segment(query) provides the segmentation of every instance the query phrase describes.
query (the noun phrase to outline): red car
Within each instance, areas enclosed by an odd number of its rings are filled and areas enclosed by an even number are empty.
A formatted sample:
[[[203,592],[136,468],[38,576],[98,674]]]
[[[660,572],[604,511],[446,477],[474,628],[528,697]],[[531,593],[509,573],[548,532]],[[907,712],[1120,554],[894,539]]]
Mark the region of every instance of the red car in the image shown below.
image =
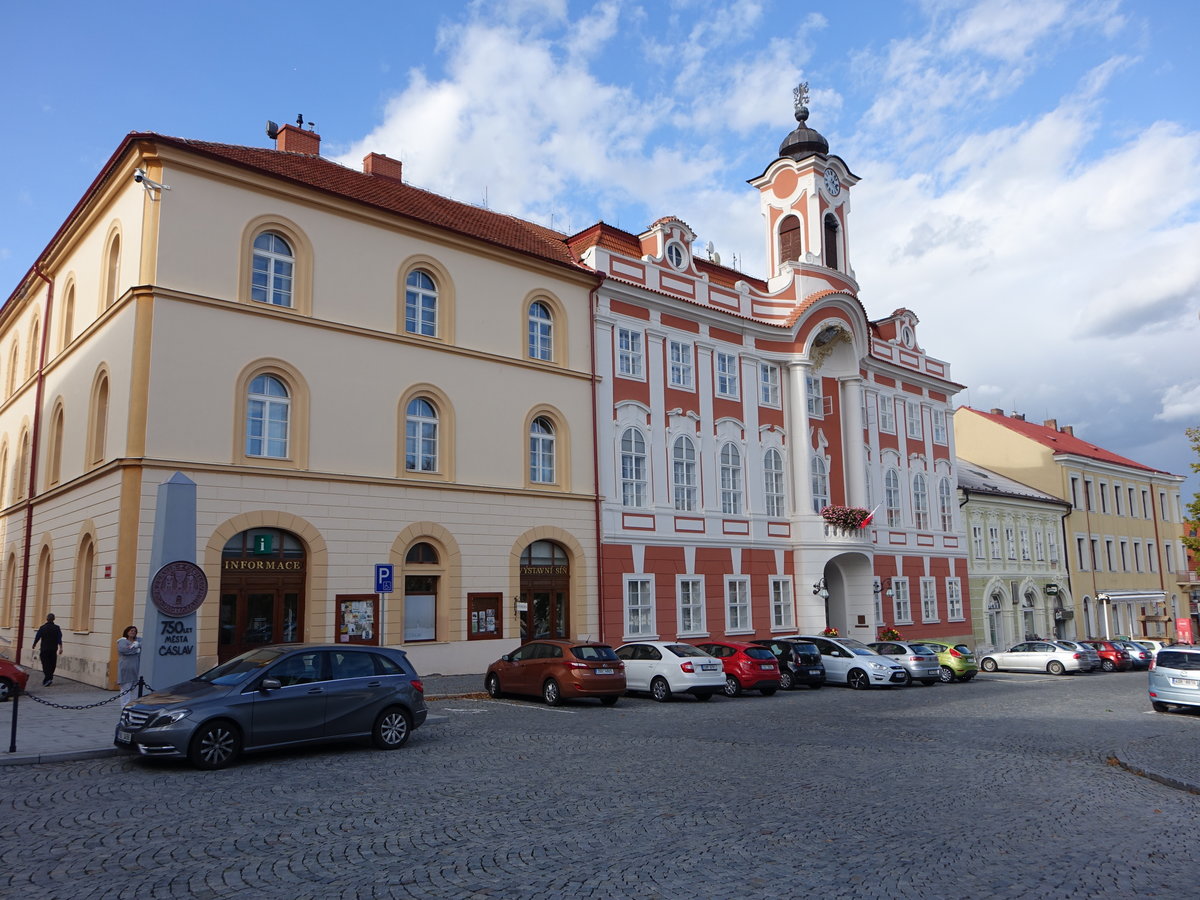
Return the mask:
[[[1108,640],[1087,640],[1082,643],[1096,650],[1100,656],[1102,670],[1106,672],[1119,671],[1127,671],[1133,667],[1133,661],[1129,653],[1122,647]]]
[[[0,703],[6,700],[16,691],[24,692],[28,679],[28,673],[7,659],[0,659]]]
[[[494,699],[508,693],[542,697],[548,705],[555,706],[569,699],[595,697],[605,706],[615,705],[627,689],[624,665],[610,646],[593,642],[545,639],[528,642],[492,663],[485,674],[485,689]]]
[[[777,660],[770,650],[760,645],[733,641],[712,641],[694,645],[705,652],[722,660],[726,677],[724,692],[726,696],[736,697],[745,690],[757,690],[764,696],[771,696],[779,689],[781,678]]]

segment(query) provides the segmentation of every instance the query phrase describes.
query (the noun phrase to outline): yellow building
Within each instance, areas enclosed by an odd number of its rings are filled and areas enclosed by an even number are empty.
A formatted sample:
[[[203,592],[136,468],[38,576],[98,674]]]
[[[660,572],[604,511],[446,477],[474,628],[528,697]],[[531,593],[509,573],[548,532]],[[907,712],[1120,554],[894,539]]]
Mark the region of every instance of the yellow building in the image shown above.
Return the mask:
[[[1063,549],[1069,575],[1077,638],[1118,636],[1174,637],[1174,619],[1188,615],[1188,598],[1180,594],[1179,581],[1187,579],[1180,490],[1184,478],[1129,460],[1076,436],[1071,426],[1059,426],[1053,418],[1038,425],[997,409],[985,412],[962,406],[953,415],[958,456],[1072,504],[1063,521]]]
[[[180,471],[197,484],[197,562],[208,576],[209,594],[198,615],[198,670],[256,644],[292,640],[381,642],[405,647],[421,673],[478,672],[529,632],[579,636],[597,632],[590,296],[600,279],[573,260],[560,234],[406,185],[398,161],[370,153],[360,172],[321,158],[319,135],[285,125],[272,149],[224,145],[133,132],[123,141],[0,311],[0,638],[28,664],[32,629],[53,611],[66,634],[60,674],[99,686],[114,684],[116,639],[127,624],[143,624],[158,486]],[[377,607],[373,576],[377,562],[395,565],[395,591]]]

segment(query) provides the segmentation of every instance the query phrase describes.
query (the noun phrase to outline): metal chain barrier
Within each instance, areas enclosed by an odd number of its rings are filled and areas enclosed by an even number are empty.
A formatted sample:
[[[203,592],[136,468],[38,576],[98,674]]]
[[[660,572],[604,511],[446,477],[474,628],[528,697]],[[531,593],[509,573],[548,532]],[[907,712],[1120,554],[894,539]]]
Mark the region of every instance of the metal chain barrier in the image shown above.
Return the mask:
[[[154,689],[139,678],[139,682],[124,691],[103,700],[94,703],[82,705],[73,705],[61,704],[46,700],[35,694],[24,692],[20,695],[51,708],[71,710],[81,710],[99,707],[113,702],[135,690],[142,689],[151,693]],[[138,696],[143,695],[139,692]]]

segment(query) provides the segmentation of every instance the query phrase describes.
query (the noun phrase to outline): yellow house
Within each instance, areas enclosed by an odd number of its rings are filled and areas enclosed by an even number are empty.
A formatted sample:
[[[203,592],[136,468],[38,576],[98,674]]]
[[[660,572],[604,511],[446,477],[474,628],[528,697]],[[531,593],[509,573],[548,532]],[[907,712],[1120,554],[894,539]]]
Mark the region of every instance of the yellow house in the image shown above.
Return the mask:
[[[1187,597],[1180,594],[1179,581],[1187,579],[1180,491],[1183,478],[1117,455],[1075,435],[1072,426],[1059,426],[1053,418],[1038,424],[1026,421],[1023,415],[961,407],[953,415],[958,456],[1070,503],[1071,510],[1063,519],[1063,549],[1069,576],[1077,638],[1124,636],[1173,637],[1176,617],[1187,616]]]
[[[232,146],[136,132],[126,137],[0,311],[0,638],[28,664],[32,629],[53,611],[66,634],[60,674],[99,686],[115,683],[115,641],[126,625],[143,623],[158,486],[180,471],[197,485],[197,561],[208,579],[209,594],[198,614],[198,670],[262,642],[351,640],[404,646],[421,673],[477,672],[527,634],[586,635],[597,632],[590,296],[600,279],[573,259],[559,234],[517,219],[456,202],[405,183],[399,162],[371,153],[359,171],[322,158],[317,134],[285,125],[272,148]],[[394,593],[379,600],[373,592],[375,563],[395,565]]]

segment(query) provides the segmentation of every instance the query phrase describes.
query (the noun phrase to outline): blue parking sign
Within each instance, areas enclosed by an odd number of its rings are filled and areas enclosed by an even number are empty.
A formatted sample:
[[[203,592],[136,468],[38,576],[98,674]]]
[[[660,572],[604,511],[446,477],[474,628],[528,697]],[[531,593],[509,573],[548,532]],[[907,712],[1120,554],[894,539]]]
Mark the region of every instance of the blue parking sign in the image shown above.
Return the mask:
[[[375,564],[375,593],[385,594],[393,592],[394,568],[393,564]]]

